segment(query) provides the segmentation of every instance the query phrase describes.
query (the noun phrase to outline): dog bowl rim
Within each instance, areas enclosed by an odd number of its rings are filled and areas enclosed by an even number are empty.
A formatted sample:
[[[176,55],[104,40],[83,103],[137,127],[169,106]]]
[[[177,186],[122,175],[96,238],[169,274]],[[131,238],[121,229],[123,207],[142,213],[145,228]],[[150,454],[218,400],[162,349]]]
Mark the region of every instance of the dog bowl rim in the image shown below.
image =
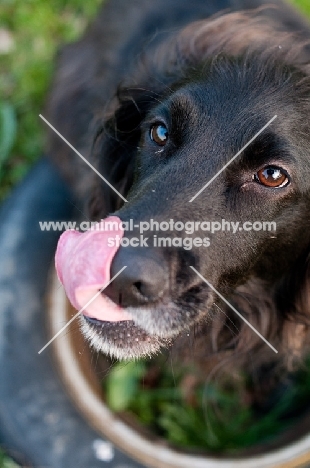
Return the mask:
[[[305,435],[297,440],[281,448],[259,455],[254,455],[236,458],[222,457],[218,458],[210,455],[195,455],[183,453],[164,445],[159,441],[154,441],[139,433],[120,419],[111,411],[83,373],[81,369],[70,338],[70,333],[63,332],[52,344],[58,370],[69,394],[89,424],[97,430],[99,434],[108,439],[135,460],[148,466],[156,468],[213,468],[294,468],[301,466],[310,461],[310,434]],[[68,321],[67,313],[68,302],[62,287],[59,287],[59,282],[55,272],[53,272],[49,294],[48,321],[49,332],[52,337],[59,331],[59,325]]]

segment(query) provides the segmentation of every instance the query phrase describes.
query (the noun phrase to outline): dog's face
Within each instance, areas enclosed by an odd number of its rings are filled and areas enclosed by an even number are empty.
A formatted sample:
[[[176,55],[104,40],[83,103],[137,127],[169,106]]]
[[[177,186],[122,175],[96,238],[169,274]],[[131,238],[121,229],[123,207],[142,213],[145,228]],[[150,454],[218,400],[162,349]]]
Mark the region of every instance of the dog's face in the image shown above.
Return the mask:
[[[219,59],[218,63],[205,64],[198,70],[192,70],[178,83],[174,83],[161,95],[142,90],[125,100],[115,114],[113,123],[119,130],[117,141],[108,142],[110,167],[106,160],[101,167],[102,172],[108,174],[114,154],[121,154],[122,164],[132,168],[132,173],[124,180],[124,167],[113,172],[115,179],[109,179],[117,186],[116,173],[128,201],[115,214],[123,221],[133,220],[135,225],[152,220],[166,223],[164,232],[156,228],[143,234],[148,238],[147,245],[136,247],[120,247],[111,265],[111,278],[125,265],[127,269],[109,285],[104,294],[131,314],[133,320],[120,322],[103,322],[82,317],[82,326],[85,334],[96,348],[123,359],[152,354],[175,339],[178,335],[191,332],[195,324],[212,324],[209,319],[211,307],[220,301],[218,296],[190,266],[194,268],[218,291],[228,299],[235,288],[254,278],[263,279],[276,296],[275,285],[291,272],[309,249],[310,241],[309,197],[310,193],[310,141],[307,129],[309,109],[303,89],[299,84],[303,78],[298,71],[277,63],[264,63],[254,56],[235,60]],[[247,230],[255,222],[274,222],[277,231],[257,227]],[[253,139],[274,116],[278,117],[237,156],[238,152]],[[219,223],[213,233],[204,228],[203,221]],[[157,240],[161,238],[180,239],[173,245],[164,242],[159,248]],[[180,231],[173,228],[171,221],[182,223],[189,228]],[[127,238],[139,237],[138,228],[126,233]],[[231,225],[218,230],[223,220]],[[206,189],[200,190],[213,179]]]

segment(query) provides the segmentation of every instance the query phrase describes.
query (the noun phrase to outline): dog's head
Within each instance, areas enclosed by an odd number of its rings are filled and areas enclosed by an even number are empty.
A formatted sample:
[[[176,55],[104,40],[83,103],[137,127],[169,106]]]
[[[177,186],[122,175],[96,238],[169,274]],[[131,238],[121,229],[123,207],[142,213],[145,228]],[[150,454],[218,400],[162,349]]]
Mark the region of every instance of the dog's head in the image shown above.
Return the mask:
[[[222,315],[222,334],[216,331],[217,346],[228,347],[233,343],[223,328],[232,320],[237,328],[238,342],[249,348],[262,343],[222,300],[218,292],[281,351],[289,323],[307,325],[310,307],[308,255],[310,243],[310,140],[309,129],[310,107],[310,80],[308,76],[307,50],[299,40],[273,29],[256,16],[245,14],[232,14],[191,25],[165,43],[148,52],[142,64],[136,67],[131,84],[120,87],[113,110],[97,132],[93,148],[99,171],[128,200],[127,204],[103,182],[95,182],[90,207],[91,215],[98,220],[111,212],[124,222],[132,220],[135,227],[124,234],[136,246],[119,246],[110,266],[112,277],[126,265],[126,269],[104,290],[104,295],[130,314],[131,320],[108,322],[82,317],[83,330],[96,348],[125,359],[151,354],[180,336],[203,330],[207,348],[211,348],[212,314]],[[152,221],[149,231],[138,231]]]

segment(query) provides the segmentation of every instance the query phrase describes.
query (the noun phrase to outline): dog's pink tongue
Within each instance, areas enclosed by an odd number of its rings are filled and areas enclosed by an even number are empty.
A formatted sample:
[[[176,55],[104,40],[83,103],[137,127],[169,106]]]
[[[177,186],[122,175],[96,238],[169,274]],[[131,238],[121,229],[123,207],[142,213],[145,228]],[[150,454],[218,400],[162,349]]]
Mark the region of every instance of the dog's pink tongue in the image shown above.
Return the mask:
[[[120,227],[121,220],[117,216],[112,216],[102,221],[96,225],[90,230],[84,233],[72,230],[66,231],[60,237],[57,248],[55,259],[57,273],[60,281],[63,285],[67,295],[72,305],[77,309],[83,309],[83,314],[102,321],[114,321],[131,320],[131,316],[123,309],[113,302],[103,294],[97,294],[110,280],[110,270],[112,261],[118,249],[116,240],[118,235],[119,242],[123,235],[123,231]],[[103,230],[104,226],[110,229]]]

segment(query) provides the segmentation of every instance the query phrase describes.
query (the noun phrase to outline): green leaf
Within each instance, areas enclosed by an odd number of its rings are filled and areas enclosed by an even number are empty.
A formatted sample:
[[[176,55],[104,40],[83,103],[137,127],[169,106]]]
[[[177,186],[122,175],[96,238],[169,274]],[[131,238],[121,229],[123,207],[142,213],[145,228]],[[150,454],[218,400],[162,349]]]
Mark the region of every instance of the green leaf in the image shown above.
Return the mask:
[[[109,374],[109,377],[106,384],[106,397],[108,405],[115,411],[121,411],[127,409],[130,403],[136,395],[139,385],[140,380],[145,371],[145,365],[141,362],[129,362],[128,364],[120,363],[116,365]]]
[[[15,141],[16,135],[16,127],[17,127],[15,114],[13,106],[3,101],[0,105],[0,167],[7,159],[9,155]]]
[[[2,450],[1,448],[0,451],[0,468],[18,468],[18,465],[12,460],[8,457],[6,455]]]

